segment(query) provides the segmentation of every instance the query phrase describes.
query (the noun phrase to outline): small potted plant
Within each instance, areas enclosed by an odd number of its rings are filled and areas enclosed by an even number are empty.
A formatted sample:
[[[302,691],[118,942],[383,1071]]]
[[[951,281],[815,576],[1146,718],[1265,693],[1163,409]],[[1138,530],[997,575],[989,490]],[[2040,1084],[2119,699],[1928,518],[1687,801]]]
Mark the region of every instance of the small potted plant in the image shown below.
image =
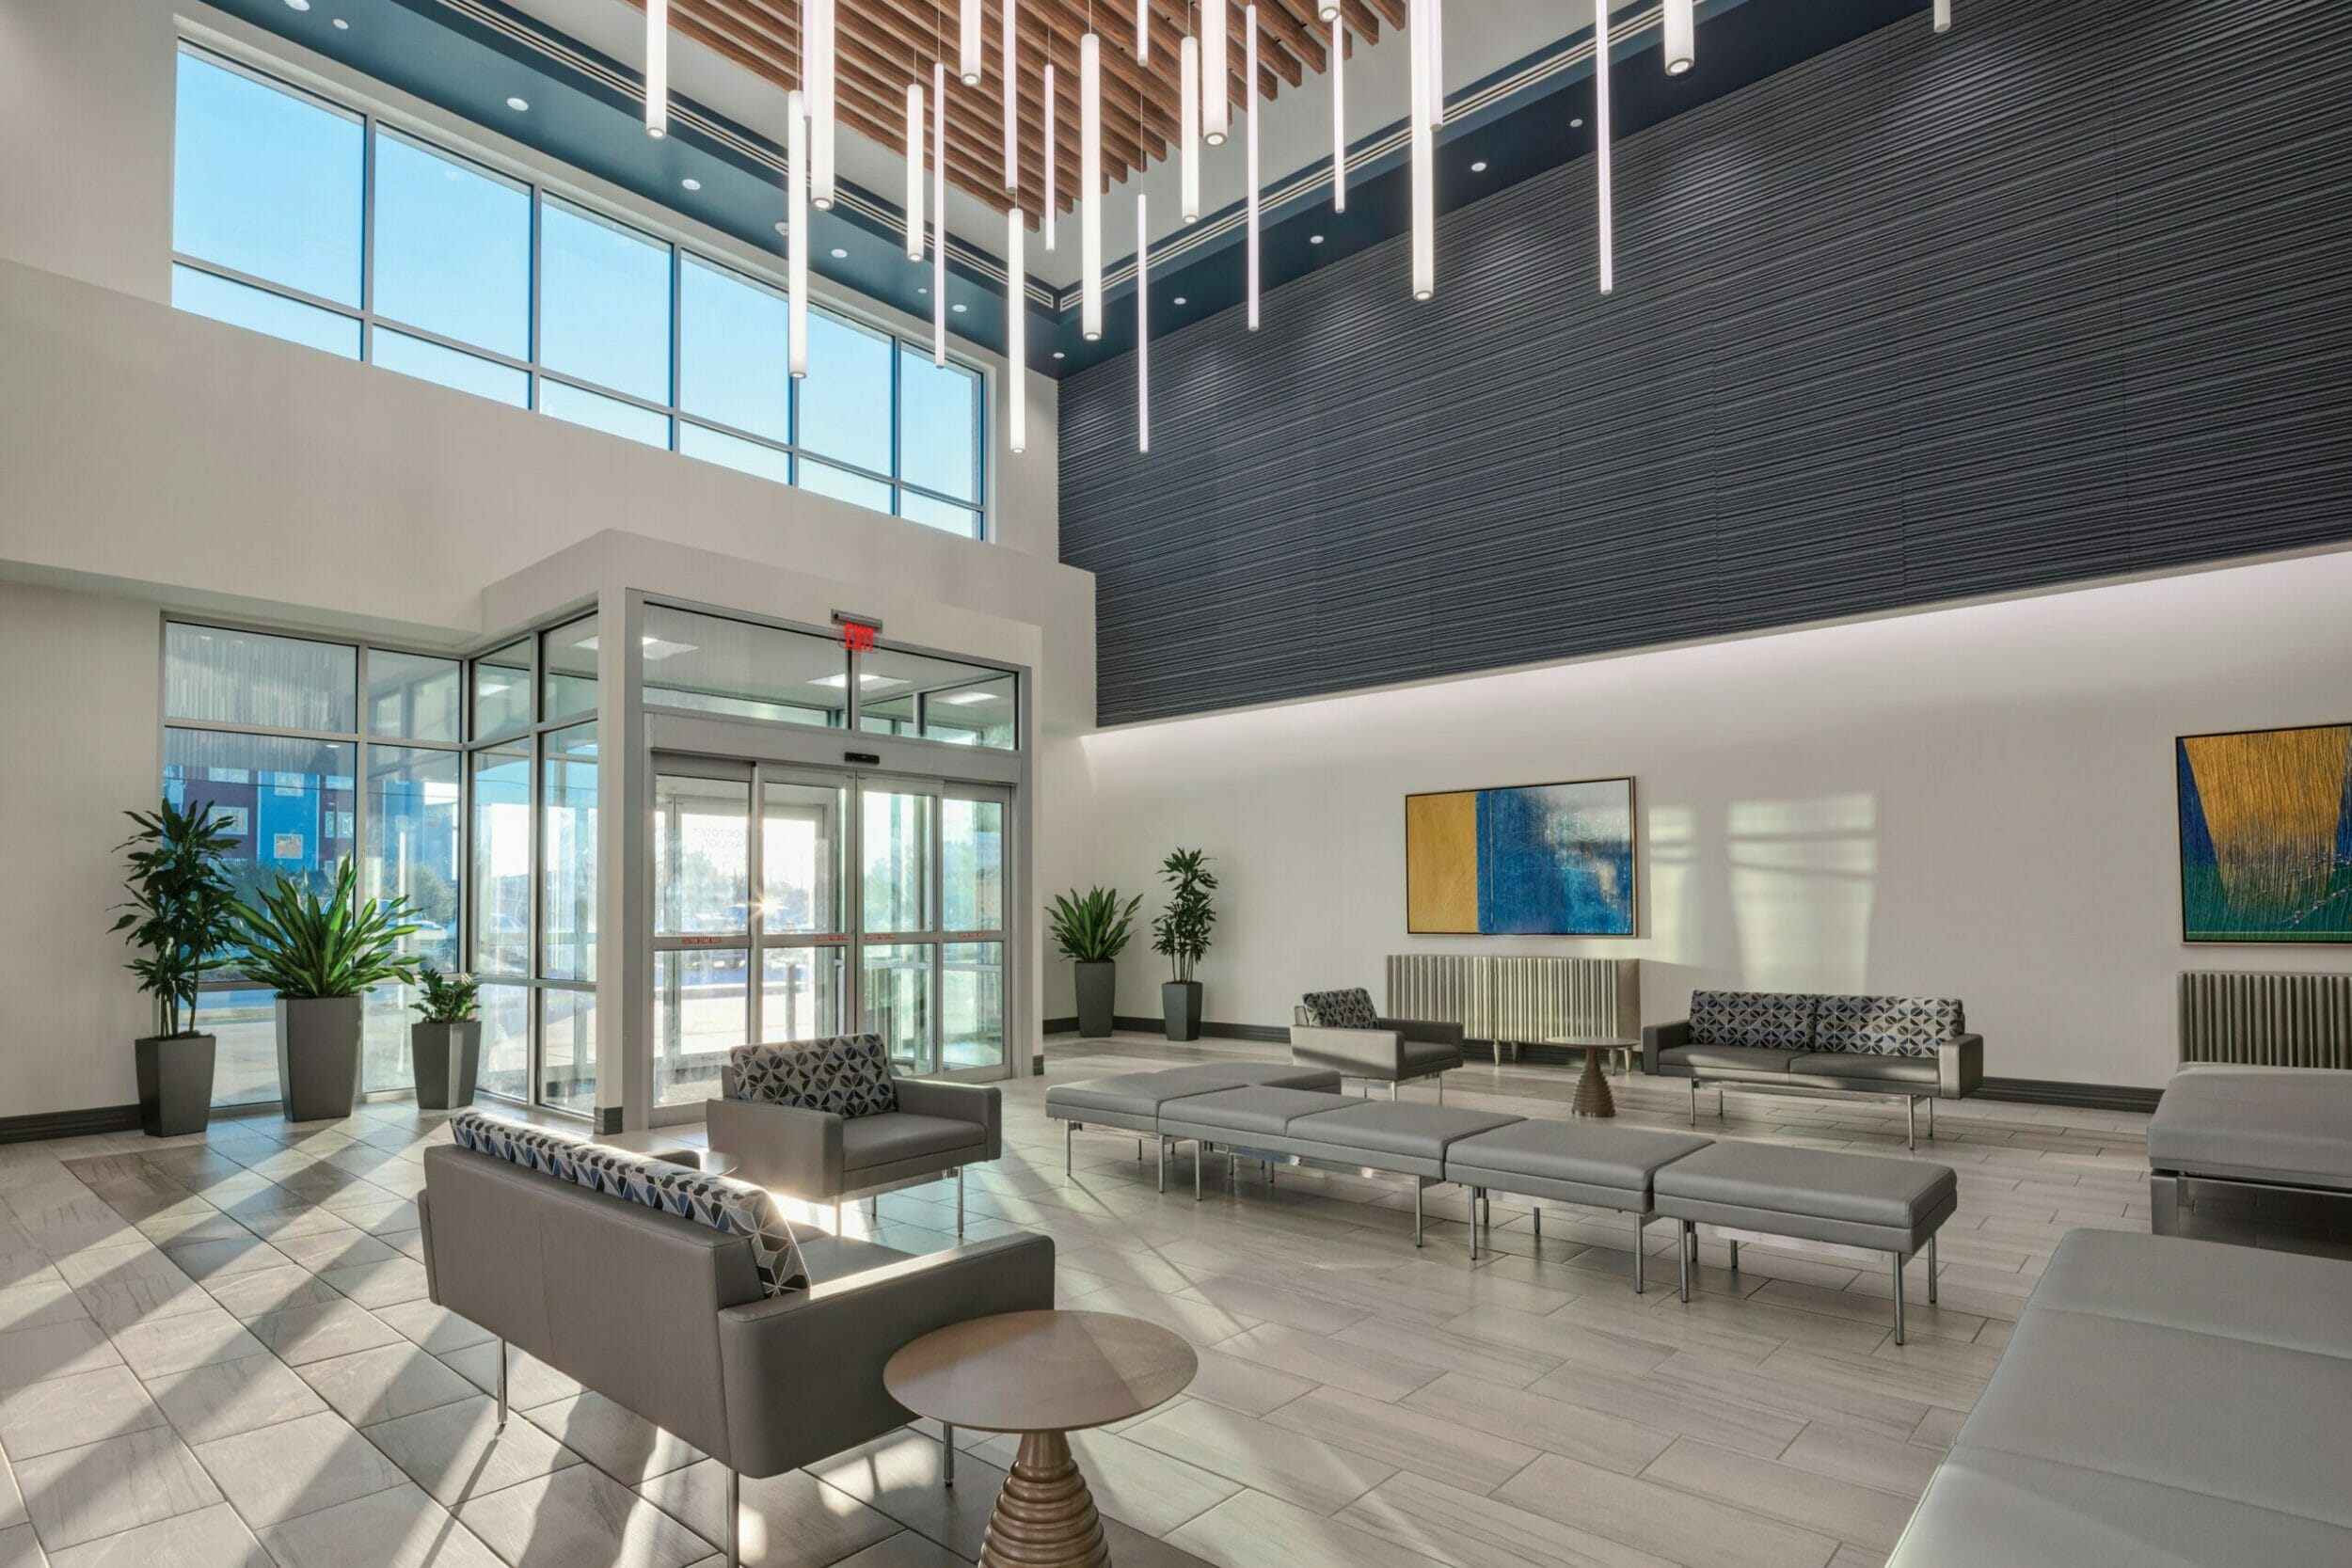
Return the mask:
[[[139,978],[140,990],[154,996],[156,1034],[135,1039],[135,1063],[142,1129],[153,1137],[203,1132],[210,1120],[216,1039],[195,1029],[202,978],[228,962],[221,951],[234,937],[234,898],[222,861],[235,839],[205,802],[182,810],[165,800],[155,813],[126,812],[138,830],[118,848],[126,853],[128,900],[114,927],[138,953],[127,965]]]
[[[1153,923],[1153,950],[1169,959],[1172,977],[1162,985],[1165,1035],[1170,1041],[1190,1041],[1200,1038],[1202,988],[1195,976],[1198,964],[1208,949],[1216,914],[1210,895],[1218,885],[1202,850],[1179,848],[1171,852],[1160,869],[1170,889],[1168,902]]]
[[[447,1110],[468,1107],[474,1099],[479,1061],[478,982],[468,974],[445,974],[425,963],[418,972],[419,1000],[412,1005],[420,1019],[411,1027],[411,1051],[417,1107],[425,1110]]]
[[[1102,1038],[1113,1033],[1116,987],[1115,959],[1132,939],[1132,920],[1140,902],[1140,895],[1120,907],[1116,891],[1096,887],[1083,895],[1073,893],[1056,896],[1048,911],[1052,937],[1059,952],[1074,963],[1080,1036]]]
[[[359,901],[354,864],[347,859],[339,863],[330,892],[324,899],[307,882],[280,873],[259,905],[237,904],[238,936],[246,952],[239,966],[255,983],[275,991],[278,1055],[283,1114],[290,1122],[348,1117],[357,1102],[361,1061],[364,993],[375,985],[414,981],[419,960],[399,951],[403,939],[416,932],[405,899]]]

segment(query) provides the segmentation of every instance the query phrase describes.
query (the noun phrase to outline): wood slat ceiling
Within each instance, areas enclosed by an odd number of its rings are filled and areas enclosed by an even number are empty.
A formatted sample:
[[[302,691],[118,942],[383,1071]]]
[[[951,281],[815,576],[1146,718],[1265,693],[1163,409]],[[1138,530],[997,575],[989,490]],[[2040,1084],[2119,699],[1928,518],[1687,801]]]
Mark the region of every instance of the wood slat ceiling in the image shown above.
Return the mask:
[[[1151,0],[1149,63],[1136,60],[1136,6],[1125,0],[1018,0],[1017,83],[1019,192],[1005,189],[1002,147],[1003,82],[1000,67],[1002,0],[984,0],[984,75],[977,87],[964,87],[958,77],[961,0],[835,0],[839,123],[891,149],[904,147],[906,86],[919,79],[928,88],[944,43],[947,67],[947,172],[951,184],[1001,212],[1020,200],[1035,228],[1044,199],[1043,73],[1049,56],[1056,68],[1056,198],[1062,210],[1073,209],[1079,195],[1079,41],[1091,20],[1102,40],[1104,166],[1106,179],[1116,183],[1148,162],[1171,155],[1179,134],[1179,40],[1197,27],[1200,3],[1229,4],[1228,97],[1245,113],[1252,87],[1244,82],[1243,7],[1235,0]],[[674,38],[703,47],[786,90],[803,85],[798,0],[671,0]],[[1260,0],[1260,71],[1254,92],[1268,100],[1328,68],[1328,36],[1313,0]],[[1343,0],[1346,48],[1406,25],[1406,0]]]

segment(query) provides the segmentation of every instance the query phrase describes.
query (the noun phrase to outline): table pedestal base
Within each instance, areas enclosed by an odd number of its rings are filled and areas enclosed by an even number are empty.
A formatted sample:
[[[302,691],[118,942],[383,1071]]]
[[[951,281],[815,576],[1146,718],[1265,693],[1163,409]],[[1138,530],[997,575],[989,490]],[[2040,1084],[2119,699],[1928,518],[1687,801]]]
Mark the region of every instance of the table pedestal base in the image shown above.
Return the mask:
[[[1073,1460],[1066,1435],[1060,1432],[1025,1433],[989,1524],[978,1561],[979,1568],[1108,1568],[1110,1557],[1100,1519],[1084,1477]]]
[[[1573,1093],[1572,1109],[1573,1115],[1582,1117],[1613,1117],[1615,1114],[1613,1098],[1601,1066],[1602,1047],[1586,1047],[1586,1063]]]

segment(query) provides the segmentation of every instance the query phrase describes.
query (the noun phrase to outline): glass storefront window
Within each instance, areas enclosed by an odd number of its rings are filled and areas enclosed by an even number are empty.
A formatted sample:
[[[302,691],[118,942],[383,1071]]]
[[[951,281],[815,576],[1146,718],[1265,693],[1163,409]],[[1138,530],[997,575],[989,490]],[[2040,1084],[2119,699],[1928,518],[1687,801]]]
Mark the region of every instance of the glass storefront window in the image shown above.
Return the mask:
[[[473,673],[474,712],[473,736],[484,738],[530,724],[532,717],[532,669],[531,640],[526,637],[482,656],[475,662]]]
[[[837,640],[649,604],[644,615],[644,701],[650,705],[836,728],[846,725],[847,655]]]
[[[549,733],[545,737],[543,828],[541,843],[543,896],[540,975],[544,978],[592,981],[596,977],[597,802],[596,725],[593,722]]]
[[[463,755],[452,751],[375,744],[368,752],[367,850],[362,887],[366,896],[383,900],[405,898],[414,911],[410,921],[421,928],[404,941],[405,950],[443,974],[464,968],[461,932],[463,818],[462,806]],[[413,988],[393,985],[370,995],[362,1087],[370,1092],[408,1087],[412,1064],[406,1043]]]
[[[530,927],[532,750],[528,744],[509,744],[473,754],[473,969],[477,974],[525,976],[530,973]]]
[[[592,714],[596,711],[598,647],[597,618],[592,614],[547,632],[544,639],[543,662],[544,671],[543,717],[548,722]]]
[[[367,657],[369,733],[376,736],[455,742],[462,738],[461,666],[458,660],[371,648]]]
[[[1017,747],[1016,678],[1009,672],[882,648],[863,656],[861,663],[862,728],[868,732],[913,736],[1009,751]]]
[[[171,622],[166,628],[164,706],[167,720],[227,723],[271,729],[348,733],[358,729],[356,693],[358,652],[350,645]]]

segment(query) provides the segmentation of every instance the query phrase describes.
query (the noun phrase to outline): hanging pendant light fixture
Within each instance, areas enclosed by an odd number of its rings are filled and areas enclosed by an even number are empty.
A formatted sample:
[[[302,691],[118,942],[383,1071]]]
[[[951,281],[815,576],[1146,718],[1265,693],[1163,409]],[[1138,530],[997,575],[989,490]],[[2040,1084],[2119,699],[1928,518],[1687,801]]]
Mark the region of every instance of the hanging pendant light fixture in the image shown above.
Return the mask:
[[[1002,18],[1000,61],[1003,107],[1003,182],[1007,191],[1017,190],[1020,182],[1017,157],[1017,21],[1018,0],[1004,0]]]
[[[668,121],[668,0],[646,0],[646,28],[644,123],[648,135],[658,139],[666,136]]]
[[[1429,0],[1427,26],[1429,46],[1428,88],[1430,96],[1430,119],[1433,129],[1445,123],[1445,98],[1443,75],[1443,0]]]
[[[1688,72],[1694,65],[1694,0],[1663,0],[1663,48],[1665,70],[1669,75],[1680,75]]]
[[[787,92],[787,228],[788,366],[790,375],[797,378],[807,374],[808,216],[809,159],[807,106],[803,90]]]
[[[967,87],[978,85],[982,79],[983,62],[983,0],[961,0],[960,22],[960,73],[961,82]]]
[[[1227,13],[1230,0],[1205,0],[1201,17],[1201,127],[1205,142],[1212,147],[1223,145],[1231,126],[1229,81],[1231,71]]]
[[[1044,209],[1042,220],[1045,249],[1050,253],[1056,250],[1057,202],[1057,104],[1056,69],[1050,58],[1051,32],[1048,28],[1048,58],[1042,76],[1043,118]]]
[[[1594,79],[1595,87],[1596,172],[1598,201],[1598,257],[1600,292],[1605,295],[1613,292],[1613,235],[1610,55],[1611,45],[1609,0],[1595,0]]]
[[[1332,87],[1333,163],[1333,212],[1343,214],[1346,211],[1347,150],[1343,67],[1343,22],[1334,17],[1330,24],[1329,70]]]
[[[1411,287],[1415,300],[1428,300],[1434,295],[1434,129],[1431,119],[1432,93],[1430,89],[1429,0],[1409,0],[1409,65],[1411,268]]]
[[[1197,39],[1188,33],[1180,42],[1180,70],[1181,216],[1185,224],[1198,223],[1200,214],[1200,44]]]
[[[1025,451],[1025,219],[1022,207],[1015,205],[1008,211],[1007,245],[1008,285],[1007,309],[1007,426],[1010,451],[1017,454]]]
[[[925,89],[919,80],[910,82],[906,94],[905,158],[907,173],[904,208],[906,254],[911,261],[921,261],[925,251],[925,135],[926,114]]]
[[[1081,90],[1081,116],[1082,334],[1088,341],[1099,341],[1103,330],[1102,169],[1101,83],[1098,36],[1090,30],[1082,38],[1080,49]]]
[[[834,0],[804,0],[803,16],[807,44],[805,107],[809,117],[810,175],[810,203],[818,211],[830,211],[835,197],[835,122],[836,85]]]
[[[1150,55],[1149,14],[1150,10],[1150,0],[1136,0],[1136,34],[1135,57],[1139,64],[1148,64]]]
[[[943,61],[934,64],[932,127],[932,242],[933,276],[932,286],[934,328],[933,365],[943,367],[946,364],[946,123],[947,103],[945,66]]]
[[[1951,0],[1934,0],[1932,15],[1934,31],[1939,34],[1947,32],[1952,24]]]
[[[1136,196],[1136,345],[1138,451],[1148,453],[1150,450],[1148,270],[1148,243],[1147,195],[1138,188]]]
[[[1258,9],[1254,4],[1244,7],[1244,47],[1247,115],[1246,136],[1246,177],[1248,184],[1247,325],[1249,331],[1259,330],[1261,263],[1259,101],[1257,93],[1258,71]],[[1225,0],[1213,0],[1213,7],[1221,7]]]

